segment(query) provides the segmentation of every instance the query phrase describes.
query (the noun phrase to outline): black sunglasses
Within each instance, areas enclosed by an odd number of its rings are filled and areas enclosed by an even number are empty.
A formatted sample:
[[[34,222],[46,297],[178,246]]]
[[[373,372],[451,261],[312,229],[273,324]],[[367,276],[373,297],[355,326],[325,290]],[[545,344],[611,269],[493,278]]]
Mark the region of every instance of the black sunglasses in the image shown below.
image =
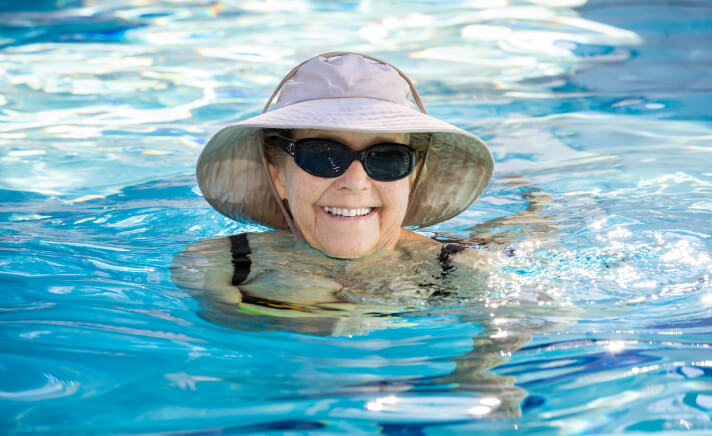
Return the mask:
[[[373,145],[361,151],[355,151],[343,144],[333,140],[318,138],[306,138],[295,141],[276,135],[270,135],[268,139],[274,141],[277,145],[294,158],[295,163],[302,169],[308,173],[318,177],[332,178],[342,175],[354,160],[359,160],[369,177],[378,181],[393,181],[401,179],[409,175],[414,169],[417,158],[417,152],[406,144],[390,143],[381,143]]]

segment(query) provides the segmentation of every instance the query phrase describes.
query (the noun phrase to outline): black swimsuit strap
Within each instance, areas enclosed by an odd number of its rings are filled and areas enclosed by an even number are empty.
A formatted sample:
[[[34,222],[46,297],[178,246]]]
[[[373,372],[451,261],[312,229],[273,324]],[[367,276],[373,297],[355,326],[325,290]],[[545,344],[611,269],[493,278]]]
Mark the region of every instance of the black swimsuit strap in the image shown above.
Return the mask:
[[[441,276],[444,278],[449,272],[455,268],[450,257],[452,255],[465,250],[464,246],[457,244],[450,243],[443,245],[439,257],[439,261],[442,269]]]
[[[231,235],[229,239],[230,239],[232,258],[232,263],[234,267],[234,271],[232,281],[232,285],[236,286],[243,282],[249,274],[251,265],[251,261],[248,256],[251,252],[247,238],[247,233],[236,235]]]

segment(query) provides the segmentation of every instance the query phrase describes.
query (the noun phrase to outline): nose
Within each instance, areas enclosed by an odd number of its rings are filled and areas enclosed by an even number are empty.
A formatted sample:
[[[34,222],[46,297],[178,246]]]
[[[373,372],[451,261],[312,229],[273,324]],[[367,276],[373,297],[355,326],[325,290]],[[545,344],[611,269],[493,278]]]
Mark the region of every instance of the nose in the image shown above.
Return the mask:
[[[365,171],[360,161],[354,160],[344,173],[339,177],[337,179],[335,183],[335,187],[340,190],[354,191],[354,192],[366,190],[370,188],[371,180]]]

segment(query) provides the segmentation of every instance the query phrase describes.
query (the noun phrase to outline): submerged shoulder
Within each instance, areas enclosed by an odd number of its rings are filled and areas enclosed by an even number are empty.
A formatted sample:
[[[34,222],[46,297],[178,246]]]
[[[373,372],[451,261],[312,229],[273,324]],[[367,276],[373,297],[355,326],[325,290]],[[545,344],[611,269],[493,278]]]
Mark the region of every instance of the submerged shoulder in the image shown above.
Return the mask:
[[[447,243],[449,244],[444,244],[441,253],[441,262],[444,258],[449,261],[461,265],[466,266],[470,268],[480,270],[487,267],[490,263],[491,259],[489,259],[487,255],[483,255],[482,250],[477,250],[465,245],[453,243]]]
[[[202,240],[190,244],[181,252],[175,255],[170,269],[171,279],[177,286],[188,289],[200,291],[205,290],[222,293],[222,299],[231,302],[240,302],[240,293],[235,293],[231,283],[233,272],[231,245],[230,237],[221,237]]]
[[[437,249],[438,257],[441,264],[455,264],[472,268],[480,269],[488,263],[487,255],[483,255],[483,251],[475,249],[464,241],[442,242],[428,238],[415,232],[411,232],[418,237],[411,240],[421,241],[418,243],[427,245],[429,249],[433,250]]]
[[[249,233],[244,233],[240,236],[244,235],[248,242],[250,247],[260,248],[261,247],[277,247],[281,246],[290,247],[294,245],[296,241],[292,233],[282,230],[277,230],[273,231]]]
[[[178,264],[200,264],[204,262],[224,260],[230,254],[230,236],[217,238],[203,239],[188,245],[179,253],[173,256],[173,264],[174,268]]]
[[[230,260],[234,250],[250,252],[253,247],[257,247],[287,245],[294,242],[294,239],[289,232],[281,231],[269,231],[271,232],[243,233],[221,237],[201,240],[186,246],[182,252],[175,256],[175,258],[193,261],[198,260]]]

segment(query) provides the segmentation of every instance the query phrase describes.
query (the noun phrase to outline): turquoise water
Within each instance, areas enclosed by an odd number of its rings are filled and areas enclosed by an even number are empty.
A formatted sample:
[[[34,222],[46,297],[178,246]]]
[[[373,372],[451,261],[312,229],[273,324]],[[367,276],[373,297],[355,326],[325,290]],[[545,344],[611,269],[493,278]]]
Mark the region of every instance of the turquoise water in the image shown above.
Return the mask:
[[[567,0],[410,2],[239,1],[58,1],[2,2],[0,22],[0,429],[6,434],[342,434],[379,433],[391,435],[492,434],[712,433],[712,108],[712,4],[706,1],[636,2]],[[441,238],[489,237],[498,243],[479,248],[495,265],[483,283],[473,283],[473,298],[409,308],[386,317],[357,317],[344,329],[306,335],[294,321],[235,316],[227,325],[206,320],[196,299],[170,282],[171,257],[196,240],[264,229],[219,217],[201,197],[192,171],[204,141],[221,126],[257,113],[282,75],[305,57],[337,49],[360,51],[391,61],[412,76],[430,113],[480,135],[490,142],[498,167],[486,194],[467,213],[423,232]]]

